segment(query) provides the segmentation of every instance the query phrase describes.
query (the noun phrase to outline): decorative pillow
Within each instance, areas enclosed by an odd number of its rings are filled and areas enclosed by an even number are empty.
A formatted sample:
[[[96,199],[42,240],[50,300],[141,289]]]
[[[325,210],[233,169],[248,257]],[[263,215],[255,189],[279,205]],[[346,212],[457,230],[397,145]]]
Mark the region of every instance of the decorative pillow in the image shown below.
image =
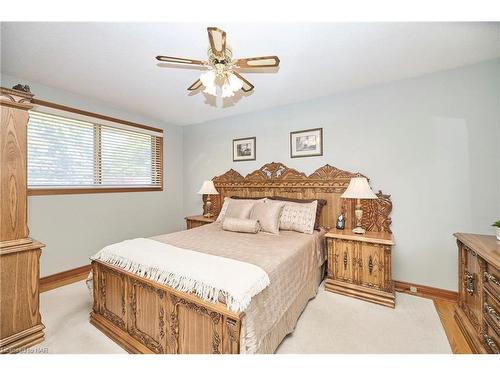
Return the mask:
[[[279,221],[282,209],[285,204],[284,202],[274,202],[267,200],[262,201],[257,201],[254,205],[250,214],[250,219],[257,220],[260,222],[261,228],[262,231],[277,234],[279,233]]]
[[[258,200],[246,199],[234,199],[226,197],[218,217],[217,218],[216,223],[222,223],[225,217],[233,217],[245,219],[248,219],[253,206]]]
[[[315,201],[310,203],[304,203],[286,202],[282,211],[279,223],[279,228],[282,230],[290,230],[308,234],[312,234],[314,231],[314,225],[315,223],[317,206],[318,202]]]
[[[257,233],[260,229],[260,224],[258,220],[246,219],[242,219],[231,217],[226,217],[223,221],[222,228],[223,230],[235,232],[252,233]]]
[[[320,218],[323,207],[327,204],[327,201],[323,199],[300,199],[284,197],[276,196],[274,197],[268,197],[268,199],[288,202],[305,203],[310,203],[315,201],[319,202],[317,204],[316,216],[315,220],[314,229],[319,230],[320,228]]]

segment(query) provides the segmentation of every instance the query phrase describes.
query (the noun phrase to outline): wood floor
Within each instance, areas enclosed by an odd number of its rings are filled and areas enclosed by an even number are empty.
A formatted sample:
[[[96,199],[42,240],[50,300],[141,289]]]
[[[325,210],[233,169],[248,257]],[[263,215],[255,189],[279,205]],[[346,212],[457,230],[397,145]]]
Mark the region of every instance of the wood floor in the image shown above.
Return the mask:
[[[437,311],[446,334],[451,348],[454,354],[473,354],[466,340],[456,322],[454,318],[454,309],[457,303],[449,301],[440,299],[434,299],[434,304]]]

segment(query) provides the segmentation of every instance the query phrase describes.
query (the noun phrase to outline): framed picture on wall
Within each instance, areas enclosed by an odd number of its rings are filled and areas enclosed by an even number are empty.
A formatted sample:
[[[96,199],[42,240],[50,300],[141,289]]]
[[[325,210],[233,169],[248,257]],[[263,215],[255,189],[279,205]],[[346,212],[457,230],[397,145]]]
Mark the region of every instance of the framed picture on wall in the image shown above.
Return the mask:
[[[310,129],[292,132],[290,134],[290,154],[291,158],[318,156],[323,156],[323,135],[322,128],[318,128],[314,129]]]
[[[240,161],[247,161],[256,160],[256,137],[251,137],[249,138],[242,138],[233,140],[233,162]]]

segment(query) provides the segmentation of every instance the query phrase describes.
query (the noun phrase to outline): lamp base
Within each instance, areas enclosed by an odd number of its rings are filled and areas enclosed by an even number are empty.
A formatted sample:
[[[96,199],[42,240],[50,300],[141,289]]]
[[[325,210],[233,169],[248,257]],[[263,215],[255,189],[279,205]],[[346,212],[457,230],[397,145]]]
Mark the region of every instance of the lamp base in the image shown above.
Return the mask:
[[[366,230],[361,227],[357,227],[353,229],[352,232],[356,234],[365,234]]]

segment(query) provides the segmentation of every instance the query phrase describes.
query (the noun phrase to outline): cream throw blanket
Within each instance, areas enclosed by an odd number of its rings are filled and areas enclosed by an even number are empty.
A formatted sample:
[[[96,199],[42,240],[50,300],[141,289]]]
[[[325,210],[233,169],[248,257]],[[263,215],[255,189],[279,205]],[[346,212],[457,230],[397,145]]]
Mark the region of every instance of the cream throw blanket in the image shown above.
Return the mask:
[[[224,296],[227,306],[231,311],[238,312],[245,310],[250,303],[252,297],[258,294],[269,285],[270,281],[268,274],[261,268],[252,264],[232,259],[180,248],[153,240],[144,238],[136,238],[107,246],[95,255],[91,259],[108,263],[145,278],[167,285],[184,292],[191,292],[205,300],[214,303],[218,301],[220,296]]]

